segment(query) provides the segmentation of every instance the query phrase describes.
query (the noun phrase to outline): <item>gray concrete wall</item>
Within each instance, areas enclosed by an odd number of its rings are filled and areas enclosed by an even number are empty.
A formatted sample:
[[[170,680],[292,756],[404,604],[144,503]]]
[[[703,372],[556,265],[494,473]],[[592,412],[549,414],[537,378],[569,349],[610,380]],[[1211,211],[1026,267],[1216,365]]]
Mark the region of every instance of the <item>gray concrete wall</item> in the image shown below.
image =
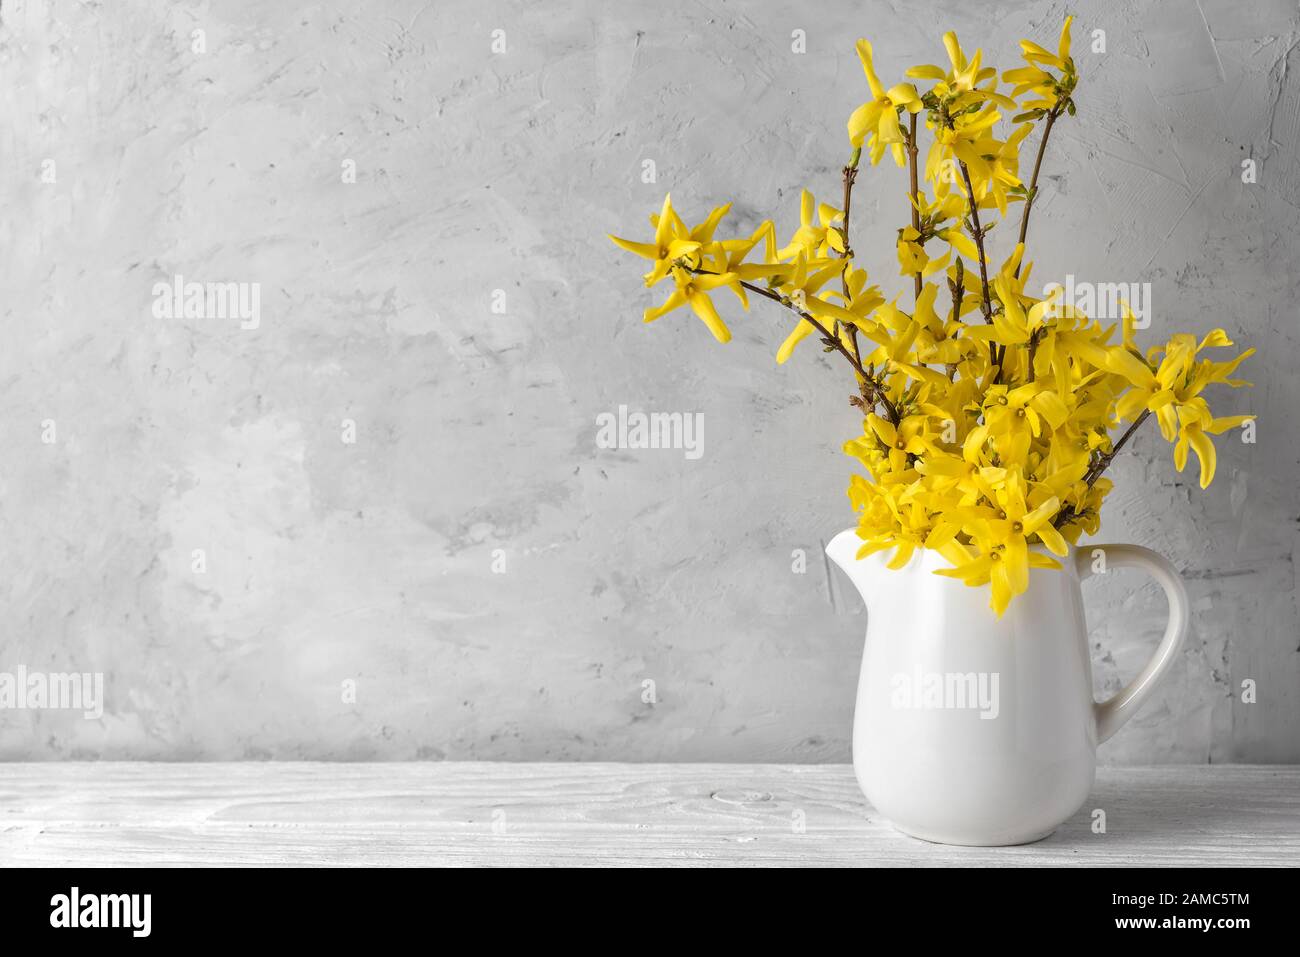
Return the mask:
[[[0,711],[0,755],[9,758],[436,758],[846,761],[864,611],[821,558],[820,544],[851,522],[840,443],[858,430],[842,369],[806,345],[785,368],[772,362],[786,320],[761,306],[731,322],[736,341],[722,348],[686,313],[644,327],[640,265],[605,241],[606,230],[638,236],[667,189],[691,216],[732,198],[738,230],[772,214],[784,233],[795,224],[800,186],[835,197],[847,115],[867,94],[852,42],[870,36],[882,75],[941,58],[944,27],[1006,69],[1025,34],[1054,44],[1063,4],[574,2],[190,3],[5,2],[0,13],[0,276],[0,668],[104,673],[104,716],[93,721],[54,711]],[[1101,752],[1111,762],[1300,761],[1300,635],[1296,598],[1300,167],[1300,19],[1295,2],[1071,3],[1083,87],[1051,153],[1030,243],[1040,276],[1152,283],[1155,335],[1221,326],[1261,352],[1247,367],[1256,389],[1223,396],[1222,409],[1260,415],[1257,444],[1221,440],[1219,477],[1207,494],[1173,471],[1170,450],[1149,430],[1118,463],[1102,539],[1151,545],[1185,570],[1198,614],[1188,648],[1157,700]],[[1163,602],[1151,585],[1122,575],[1087,588],[1099,694],[1137,671],[1163,625]],[[598,449],[595,417],[619,407],[705,414],[704,455]],[[901,173],[885,164],[859,177],[853,243],[878,280],[898,288],[891,232],[906,216]],[[260,322],[155,315],[153,285],[174,278],[260,284]],[[1258,681],[1258,703],[1239,700],[1244,679]],[[1258,182],[1242,183],[1242,160],[1255,160]],[[1106,53],[1091,53],[1092,30],[1105,30]]]

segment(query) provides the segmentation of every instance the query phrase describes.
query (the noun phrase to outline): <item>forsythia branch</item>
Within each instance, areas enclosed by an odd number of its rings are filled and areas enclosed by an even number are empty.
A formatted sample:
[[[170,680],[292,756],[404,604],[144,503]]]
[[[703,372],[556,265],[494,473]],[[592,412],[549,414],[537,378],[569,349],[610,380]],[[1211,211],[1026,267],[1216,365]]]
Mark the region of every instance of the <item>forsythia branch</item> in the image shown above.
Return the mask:
[[[909,126],[909,132],[906,147],[909,160],[910,198],[912,226],[919,235],[921,228],[921,222],[919,204],[917,125],[917,114],[913,113],[910,117]],[[921,273],[917,271],[914,275],[914,295],[918,300],[921,295],[923,286],[923,278]]]
[[[987,270],[987,260],[984,243],[984,232],[980,222],[977,203],[967,165],[961,161],[960,166],[969,202],[972,237],[976,243],[980,273],[983,314],[987,323],[992,325],[992,308]],[[995,366],[999,366],[997,346],[990,341],[990,360]]]
[[[1025,244],[1030,216],[1037,196],[1037,185],[1040,171],[1047,143],[1059,112],[1059,105],[1049,112],[1037,153],[1029,187],[1026,195],[1025,206],[1018,238],[1018,244]],[[1015,275],[1018,279],[1021,269],[1021,264],[1017,264]]]
[[[868,386],[874,401],[879,403],[883,407],[890,422],[895,425],[899,424],[900,417],[896,408],[886,395],[885,386],[874,376],[865,369],[858,356],[843,345],[842,341],[810,314],[800,308],[791,300],[767,288],[742,280],[737,280],[741,287],[776,302],[789,309],[813,327],[825,342],[843,355],[850,363],[864,384]],[[709,271],[693,268],[692,272],[703,275],[717,275]]]
[[[1140,426],[1151,416],[1150,409],[1144,409],[1140,415],[1133,421],[1118,441],[1113,444],[1110,451],[1101,455],[1084,476],[1085,484],[1089,490],[1096,482]],[[1056,515],[1052,523],[1054,527],[1060,528],[1067,524],[1078,515],[1073,506],[1069,506]]]
[[[784,306],[787,332],[774,357],[782,364],[816,331],[824,353],[839,352],[853,367],[862,431],[842,447],[866,472],[851,479],[847,495],[858,519],[859,557],[892,550],[888,568],[906,568],[917,550],[933,550],[949,563],[939,573],[990,591],[989,607],[999,616],[1029,584],[1029,568],[1053,565],[1033,544],[1059,556],[1099,528],[1101,507],[1114,484],[1103,476],[1154,411],[1180,472],[1195,454],[1202,489],[1213,480],[1217,461],[1213,438],[1252,421],[1253,415],[1216,416],[1203,392],[1211,385],[1248,386],[1235,372],[1252,348],[1222,362],[1209,356],[1235,344],[1222,327],[1200,335],[1178,330],[1148,348],[1138,346],[1133,310],[1124,309],[1121,341],[1112,343],[1114,329],[1051,296],[1028,293],[1025,245],[1052,132],[1064,116],[1074,116],[1078,74],[1070,54],[1072,17],[1066,17],[1054,48],[1021,40],[1022,66],[1000,73],[1009,93],[998,92],[998,72],[976,51],[969,56],[951,31],[942,38],[947,61],[910,67],[905,82],[881,81],[867,38],[855,45],[869,92],[845,124],[852,156],[842,168],[842,208],[801,191],[798,223],[786,244],[778,244],[774,222],[766,218],[746,235],[717,234],[732,204],[717,205],[700,222],[687,225],[666,195],[647,241],[609,236],[618,247],[652,264],[643,277],[647,288],[667,280],[672,292],[641,314],[646,323],[685,307],[723,344],[733,337],[711,296],[734,291],[747,308],[755,294]],[[888,158],[907,171],[908,216],[895,241],[898,274],[915,291],[909,312],[899,295],[872,284],[848,242],[859,169]],[[994,258],[993,228],[1014,229],[1012,202],[1024,202],[1012,259]],[[1032,171],[1020,167],[1033,134],[1039,134]],[[919,158],[922,125],[935,134],[927,159]],[[1010,133],[999,132],[1004,109],[1013,110]],[[952,296],[950,312],[936,301],[945,290]],[[967,277],[978,260],[980,287]],[[926,246],[946,244],[938,258]],[[968,323],[967,308],[984,316]]]
[[[846,300],[849,295],[848,262],[853,256],[849,235],[849,227],[851,211],[852,192],[856,177],[861,155],[861,146],[853,150],[849,163],[842,169],[843,183],[843,216],[842,221],[843,251],[840,256],[847,262],[841,277],[843,290]],[[849,326],[850,343],[854,355],[860,357],[856,327]],[[839,324],[837,320],[835,332],[838,332]]]

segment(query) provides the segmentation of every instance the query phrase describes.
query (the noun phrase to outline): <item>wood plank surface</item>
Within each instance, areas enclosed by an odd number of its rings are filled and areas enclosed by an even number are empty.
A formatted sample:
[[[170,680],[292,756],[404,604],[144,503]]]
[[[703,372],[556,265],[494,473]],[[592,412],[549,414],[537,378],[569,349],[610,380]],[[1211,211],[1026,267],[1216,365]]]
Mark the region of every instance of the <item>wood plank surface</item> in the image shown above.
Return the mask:
[[[938,866],[995,865],[1185,865],[1294,866],[1300,863],[1300,766],[1100,768],[1093,793],[1081,811],[1049,838],[1034,845],[1008,848],[962,848],[928,844],[898,833],[865,802],[847,765],[393,763],[239,763],[235,764],[35,763],[0,765],[0,864],[8,866],[357,865],[721,865]],[[1093,808],[1106,811],[1106,833],[1092,832]]]

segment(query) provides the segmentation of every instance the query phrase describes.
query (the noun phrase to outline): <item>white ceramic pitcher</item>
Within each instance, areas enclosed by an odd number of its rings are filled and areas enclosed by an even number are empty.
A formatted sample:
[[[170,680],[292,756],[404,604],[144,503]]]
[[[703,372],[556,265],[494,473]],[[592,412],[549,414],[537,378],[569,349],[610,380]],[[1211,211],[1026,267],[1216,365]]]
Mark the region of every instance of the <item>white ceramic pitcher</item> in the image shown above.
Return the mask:
[[[868,621],[854,721],[853,756],[857,780],[872,805],[902,831],[927,841],[966,845],[1024,844],[1044,838],[1079,809],[1093,785],[1097,744],[1111,737],[1141,706],[1177,655],[1188,626],[1188,601],[1182,581],[1171,564],[1151,550],[1131,545],[1087,545],[1072,550],[1062,570],[1031,568],[1029,590],[1015,598],[1000,620],[988,608],[989,592],[932,572],[948,565],[937,553],[919,549],[905,568],[888,570],[886,552],[856,560],[862,541],[852,529],[835,536],[825,550],[855,584],[867,605]],[[1128,686],[1104,703],[1094,702],[1080,581],[1097,570],[1125,566],[1145,568],[1164,589],[1169,603],[1169,624],[1150,662]]]

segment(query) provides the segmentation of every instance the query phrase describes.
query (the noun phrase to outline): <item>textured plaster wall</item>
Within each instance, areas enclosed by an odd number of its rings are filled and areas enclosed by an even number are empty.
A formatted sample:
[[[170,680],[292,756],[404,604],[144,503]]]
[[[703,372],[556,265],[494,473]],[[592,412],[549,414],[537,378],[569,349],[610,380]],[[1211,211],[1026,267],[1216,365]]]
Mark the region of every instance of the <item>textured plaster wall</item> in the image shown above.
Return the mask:
[[[640,235],[666,189],[692,217],[733,198],[737,230],[773,213],[783,233],[794,227],[801,185],[834,199],[847,145],[842,123],[867,93],[852,41],[870,35],[884,76],[941,57],[944,26],[1009,68],[1020,36],[1056,37],[1062,3],[470,2],[4,2],[0,14],[0,322],[0,667],[105,673],[105,716],[90,722],[59,712],[0,711],[0,755],[10,758],[553,758],[846,761],[864,610],[820,556],[821,543],[850,523],[841,442],[857,430],[842,369],[807,345],[782,369],[771,359],[787,325],[772,309],[733,317],[734,342],[722,348],[685,313],[645,327],[639,265],[605,241],[604,231]],[[1198,612],[1190,642],[1157,700],[1101,752],[1108,762],[1300,761],[1300,631],[1297,607],[1300,234],[1300,17],[1295,0],[1075,4],[1080,116],[1059,128],[1031,238],[1040,276],[1152,283],[1155,335],[1220,326],[1261,350],[1248,368],[1257,388],[1223,398],[1223,410],[1259,413],[1258,443],[1220,442],[1220,476],[1207,495],[1173,471],[1169,450],[1148,430],[1118,465],[1103,538],[1151,545],[1183,568]],[[1163,622],[1163,598],[1127,572],[1088,587],[1097,692],[1113,691],[1144,662]],[[595,417],[618,407],[705,414],[704,456],[597,449]],[[154,317],[152,285],[180,273],[188,279],[260,283],[262,322]],[[900,172],[883,165],[858,180],[855,247],[878,280],[897,287],[890,236],[905,215]],[[1258,681],[1258,704],[1238,700],[1246,678]],[[1106,53],[1090,53],[1092,30],[1105,30]],[[792,573],[794,549],[807,550],[807,573]],[[1245,158],[1256,161],[1258,182],[1241,182]],[[792,52],[793,30],[806,31],[807,53]]]

